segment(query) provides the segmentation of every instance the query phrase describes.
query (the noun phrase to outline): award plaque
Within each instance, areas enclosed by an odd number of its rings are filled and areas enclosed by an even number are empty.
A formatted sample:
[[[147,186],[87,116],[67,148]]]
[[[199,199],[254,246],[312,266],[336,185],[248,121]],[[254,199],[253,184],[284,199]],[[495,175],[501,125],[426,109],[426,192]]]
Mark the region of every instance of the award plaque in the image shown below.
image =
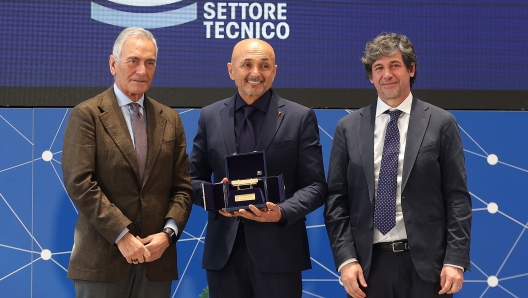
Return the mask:
[[[205,182],[202,184],[204,204],[204,208],[208,211],[214,211],[221,210],[232,211],[242,209],[248,209],[250,204],[260,208],[265,207],[267,202],[279,203],[284,201],[284,185],[282,175],[269,177],[267,175],[265,157],[265,152],[259,151],[255,152],[225,156],[226,171],[226,175],[229,181],[226,183],[217,183],[213,184]]]

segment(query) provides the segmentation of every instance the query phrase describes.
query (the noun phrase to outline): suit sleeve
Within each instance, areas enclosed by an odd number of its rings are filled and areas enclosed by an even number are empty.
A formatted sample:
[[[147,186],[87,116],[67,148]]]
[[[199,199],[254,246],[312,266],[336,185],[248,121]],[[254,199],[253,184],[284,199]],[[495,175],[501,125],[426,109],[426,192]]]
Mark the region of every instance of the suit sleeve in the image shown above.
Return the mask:
[[[286,214],[287,221],[286,226],[294,223],[302,219],[308,214],[323,205],[327,190],[327,185],[325,177],[322,156],[322,147],[320,143],[318,123],[314,111],[308,108],[303,117],[300,129],[299,142],[297,154],[296,184],[298,188],[291,198],[288,199],[280,205]]]
[[[467,189],[464,152],[457,123],[453,115],[449,114],[445,123],[442,135],[441,169],[442,191],[446,208],[447,244],[445,259],[443,264],[451,264],[460,266],[469,269],[470,267],[469,255],[470,249],[470,235],[472,215],[472,203]]]
[[[352,230],[350,227],[350,214],[348,198],[348,183],[347,170],[349,162],[348,151],[346,143],[344,130],[340,123],[338,123],[334,135],[330,158],[328,173],[328,196],[325,204],[324,215],[327,232],[334,259],[336,269],[347,260],[353,258],[357,258]]]
[[[190,156],[190,163],[189,165],[192,185],[194,193],[193,203],[203,207],[203,201],[202,182],[211,182],[212,169],[209,162],[208,156],[207,139],[204,110],[202,108],[198,123],[198,129],[195,137],[193,141],[193,144]]]
[[[81,105],[72,109],[66,128],[63,145],[62,158],[62,168],[65,187],[71,199],[79,209],[80,212],[88,221],[108,242],[113,243],[119,235],[131,222],[115,205],[110,202],[99,186],[96,180],[96,131],[95,126],[96,116],[87,105]]]
[[[192,188],[190,180],[188,161],[188,157],[186,149],[186,138],[183,125],[179,116],[176,112],[175,114],[174,122],[175,130],[175,137],[176,143],[174,147],[172,170],[171,188],[169,210],[166,219],[171,218],[176,221],[178,229],[178,237],[181,236],[190,215],[192,208]]]

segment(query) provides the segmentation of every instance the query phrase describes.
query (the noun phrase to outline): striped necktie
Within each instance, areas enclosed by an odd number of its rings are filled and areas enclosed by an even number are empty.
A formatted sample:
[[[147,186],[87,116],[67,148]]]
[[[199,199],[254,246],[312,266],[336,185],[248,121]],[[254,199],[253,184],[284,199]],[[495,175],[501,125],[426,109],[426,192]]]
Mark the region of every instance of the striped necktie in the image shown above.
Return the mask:
[[[145,117],[140,112],[140,105],[137,103],[131,103],[133,110],[133,128],[135,147],[139,167],[139,171],[142,182],[143,181],[147,160],[147,137]]]

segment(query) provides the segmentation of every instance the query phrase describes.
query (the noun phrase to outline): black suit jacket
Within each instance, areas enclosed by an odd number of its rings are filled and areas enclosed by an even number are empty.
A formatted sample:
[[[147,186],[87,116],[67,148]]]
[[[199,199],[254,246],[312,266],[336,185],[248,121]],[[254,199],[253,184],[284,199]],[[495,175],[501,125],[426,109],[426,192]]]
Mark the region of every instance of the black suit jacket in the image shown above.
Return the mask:
[[[443,263],[469,268],[470,233],[472,213],[471,201],[467,188],[463,149],[457,124],[453,115],[439,108],[414,98],[410,115],[403,169],[402,188],[402,210],[412,259],[418,273],[423,280],[438,283]],[[357,258],[367,278],[370,270],[373,242],[373,218],[375,193],[374,172],[374,130],[376,102],[347,116],[339,121],[335,131],[331,154],[328,178],[329,186],[329,195],[325,205],[325,221],[334,257],[336,268],[349,258]]]
[[[248,251],[259,270],[270,273],[299,271],[311,268],[309,250],[305,220],[305,216],[323,204],[327,188],[324,172],[317,120],[313,110],[281,98],[277,94],[273,93],[261,133],[256,145],[256,151],[265,151],[268,176],[283,174],[285,185],[285,196],[287,200],[280,204],[286,215],[286,223],[260,223],[248,220],[243,223]],[[198,130],[193,142],[193,147],[190,156],[190,170],[193,188],[195,192],[194,203],[203,206],[202,182],[211,182],[211,174],[214,174],[214,182],[220,182],[226,175],[224,157],[237,152],[234,128],[234,111],[235,95],[203,108],[199,119]],[[231,253],[238,227],[238,219],[225,217],[216,212],[209,212],[205,245],[202,264],[203,268],[213,270],[221,269],[226,263]]]

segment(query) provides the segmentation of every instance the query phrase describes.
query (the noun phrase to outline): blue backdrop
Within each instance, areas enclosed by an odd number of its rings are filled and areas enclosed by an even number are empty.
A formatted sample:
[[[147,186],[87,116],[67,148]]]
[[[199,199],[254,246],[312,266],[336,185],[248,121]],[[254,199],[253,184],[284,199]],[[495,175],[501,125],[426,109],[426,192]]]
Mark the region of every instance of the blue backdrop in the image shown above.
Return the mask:
[[[419,62],[416,89],[468,90],[528,90],[525,77],[528,58],[522,51],[527,48],[528,2],[523,0],[365,1],[346,0],[324,1],[285,1],[109,0],[59,0],[0,1],[1,58],[0,86],[63,87],[109,87],[114,80],[108,69],[108,60],[115,37],[126,26],[141,26],[151,29],[159,43],[158,63],[153,87],[233,88],[233,83],[225,73],[233,45],[242,38],[257,37],[267,40],[275,49],[279,68],[274,88],[303,88],[372,89],[360,62],[365,43],[384,30],[407,34],[416,47]],[[60,168],[62,139],[69,112],[67,108],[0,108],[0,287],[0,297],[74,297],[72,282],[66,279],[77,211],[65,192]],[[526,112],[506,112],[454,111],[460,127],[465,149],[469,189],[473,200],[474,216],[472,236],[472,271],[466,273],[464,287],[458,297],[528,297],[528,236],[524,235],[528,221],[526,193],[527,189],[528,159],[524,151],[527,146],[528,117]],[[304,297],[344,297],[344,291],[338,283],[327,238],[321,208],[307,218],[313,269],[303,273]],[[204,271],[200,268],[206,224],[206,213],[196,207],[178,245],[180,280],[173,283],[172,297],[198,297],[206,286]],[[338,120],[352,111],[344,110],[317,110],[325,164],[327,168],[334,128]],[[199,110],[180,110],[190,145],[195,133]],[[41,98],[52,106],[57,104],[50,98]]]
[[[70,109],[60,108],[44,108],[32,109],[2,108],[0,112],[0,224],[0,297],[42,297],[65,298],[74,296],[73,285],[66,277],[73,240],[73,231],[78,211],[66,194],[60,169],[62,140]],[[460,127],[465,150],[469,189],[472,197],[474,211],[471,249],[472,271],[466,273],[463,289],[456,297],[528,297],[528,235],[524,235],[528,225],[528,202],[524,194],[528,191],[528,158],[523,149],[527,147],[528,117],[527,112],[498,112],[454,111]],[[344,291],[338,282],[320,208],[308,216],[307,221],[313,269],[303,272],[303,298],[320,297],[345,297]],[[205,273],[200,267],[206,224],[206,212],[195,206],[185,231],[177,245],[179,261],[180,280],[173,283],[172,297],[198,297],[206,286]],[[327,168],[333,134],[337,121],[352,110],[316,110],[324,156],[325,168]],[[179,110],[187,134],[188,150],[196,131],[199,110]]]
[[[158,66],[153,86],[168,87],[231,87],[232,83],[226,73],[226,63],[230,60],[232,46],[242,38],[257,37],[268,40],[276,50],[279,68],[274,88],[371,88],[360,62],[365,43],[383,31],[394,31],[407,35],[414,43],[418,56],[418,77],[415,87],[420,89],[525,90],[528,85],[522,78],[526,73],[528,56],[522,53],[528,46],[525,30],[528,26],[528,3],[524,0],[449,0],[393,1],[379,0],[289,1],[227,1],[167,0],[146,1],[88,0],[50,1],[19,0],[0,2],[0,30],[4,33],[0,47],[3,63],[0,78],[0,86],[70,86],[108,87],[114,80],[108,71],[102,76],[102,70],[108,70],[108,59],[115,39],[124,26],[148,26],[157,38],[159,46]],[[253,28],[251,34],[244,34],[246,28]]]

